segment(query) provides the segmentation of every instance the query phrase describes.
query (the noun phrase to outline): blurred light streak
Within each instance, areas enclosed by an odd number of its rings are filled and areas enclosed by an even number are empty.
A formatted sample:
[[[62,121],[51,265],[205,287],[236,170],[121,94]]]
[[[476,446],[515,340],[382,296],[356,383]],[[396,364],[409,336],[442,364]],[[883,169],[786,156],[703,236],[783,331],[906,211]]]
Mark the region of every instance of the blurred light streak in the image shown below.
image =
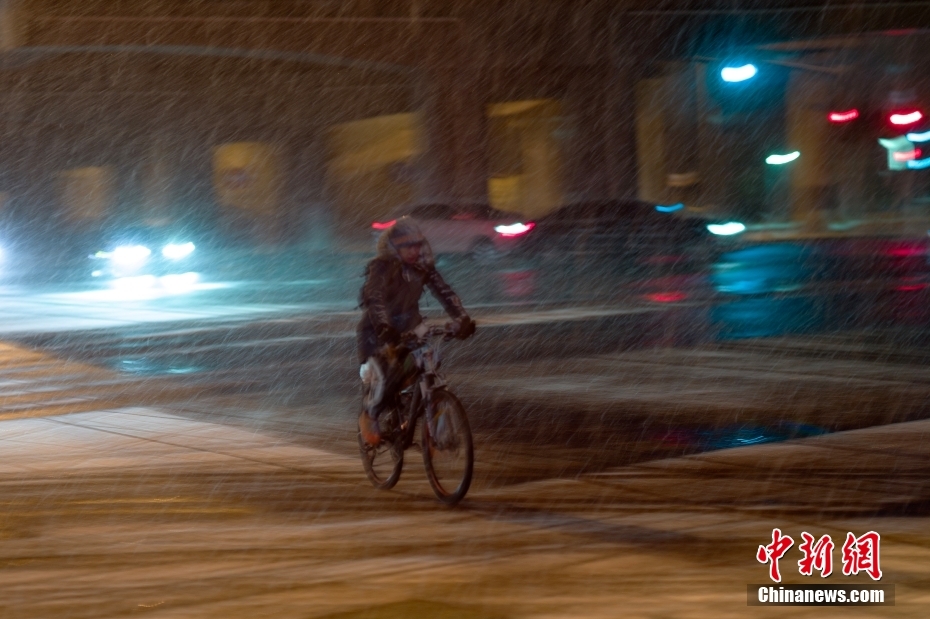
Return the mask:
[[[138,265],[144,263],[151,254],[151,250],[147,247],[140,245],[117,246],[109,256],[115,262],[122,265]]]
[[[754,77],[759,72],[755,65],[751,64],[747,64],[737,67],[724,67],[721,71],[721,77],[724,81],[732,83],[745,81]]]
[[[892,153],[893,158],[897,161],[909,161],[917,159],[922,153],[920,149],[916,148],[908,151],[897,151]]]
[[[175,274],[163,276],[159,278],[159,284],[165,289],[170,292],[177,293],[192,291],[199,280],[199,274],[195,272],[188,272],[181,274]]]
[[[781,155],[782,154],[775,154],[768,156],[765,160],[766,163],[770,165],[782,165],[794,161],[800,157],[800,151],[793,151],[793,152]]]
[[[162,250],[162,255],[168,259],[177,260],[186,257],[195,251],[195,244],[190,242],[180,244],[172,243],[165,246]]]
[[[917,170],[924,169],[930,167],[930,158],[926,158],[924,159],[907,161],[906,164],[907,168],[913,170]]]
[[[503,237],[508,237],[508,238],[521,236],[531,231],[535,226],[535,222],[529,222],[525,224],[520,222],[508,225],[499,225],[494,227],[494,230]]]
[[[680,291],[673,291],[669,292],[653,293],[645,295],[648,300],[660,303],[668,303],[679,302],[687,299],[687,294]]]
[[[908,113],[897,113],[893,114],[888,118],[891,124],[899,126],[911,125],[919,121],[923,118],[923,114],[919,111],[916,110]]]
[[[930,130],[922,133],[909,133],[905,136],[908,141],[918,143],[930,141]]]
[[[376,230],[384,230],[389,228],[395,224],[397,220],[392,220],[385,222],[373,222],[371,227]]]
[[[828,114],[829,121],[837,124],[849,122],[858,118],[859,116],[859,112],[856,108],[841,112],[832,112]]]
[[[723,224],[709,224],[706,226],[707,230],[713,234],[723,236],[728,236],[738,234],[746,230],[745,225],[739,222],[728,222]]]
[[[924,255],[926,251],[922,245],[912,245],[914,246],[901,247],[889,250],[888,254],[895,257],[911,257]]]
[[[154,287],[158,280],[152,275],[141,275],[143,276],[121,277],[114,279],[111,283],[111,287],[116,290],[127,291],[139,291],[148,290]]]
[[[678,211],[684,208],[684,203],[678,203],[676,204],[666,206],[662,205],[656,205],[655,208],[658,212],[669,213]]]
[[[158,285],[158,278],[151,276],[152,285],[148,287],[138,285],[134,286],[132,280],[137,278],[117,278],[107,281],[108,287],[72,292],[50,294],[49,297],[67,303],[104,303],[146,301],[172,296],[176,296],[178,292],[170,290]],[[239,287],[238,282],[206,282],[200,281],[183,290],[183,293],[198,292],[214,290],[233,289]]]

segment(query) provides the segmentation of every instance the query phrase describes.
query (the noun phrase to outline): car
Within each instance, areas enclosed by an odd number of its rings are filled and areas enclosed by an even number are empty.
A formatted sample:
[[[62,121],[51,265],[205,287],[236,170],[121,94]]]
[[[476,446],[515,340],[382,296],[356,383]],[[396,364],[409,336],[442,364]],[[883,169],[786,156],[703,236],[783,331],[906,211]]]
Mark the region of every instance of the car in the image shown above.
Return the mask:
[[[192,238],[196,235],[183,227],[164,225],[131,225],[112,228],[103,235],[104,241],[89,256],[92,263],[92,274],[94,278],[121,280],[128,278],[152,282],[169,282],[179,280],[197,280],[200,265],[197,246]]]
[[[669,303],[708,297],[710,293],[707,278],[711,264],[722,246],[718,241],[719,224],[686,214],[680,205],[665,206],[634,199],[585,201],[567,204],[536,220],[533,232],[512,256],[525,268],[537,273],[540,286],[553,296],[582,294],[594,298],[633,294],[649,302]],[[722,230],[729,233],[739,225],[734,222]]]
[[[417,221],[429,242],[434,254],[465,254],[478,261],[493,261],[511,251],[529,235],[536,225],[519,214],[505,212],[484,204],[429,203],[403,207],[395,211],[391,217],[371,223],[374,237],[380,236],[381,231],[391,226],[399,217],[408,216]]]
[[[700,218],[681,215],[683,208],[677,205],[669,207],[633,199],[589,201],[568,204],[536,220],[533,234],[520,248],[520,252],[527,255],[565,254],[575,258],[588,258],[599,261],[610,261],[641,265],[681,263],[704,257],[712,243],[711,239],[722,230],[727,232],[742,224],[731,222],[724,228]]]

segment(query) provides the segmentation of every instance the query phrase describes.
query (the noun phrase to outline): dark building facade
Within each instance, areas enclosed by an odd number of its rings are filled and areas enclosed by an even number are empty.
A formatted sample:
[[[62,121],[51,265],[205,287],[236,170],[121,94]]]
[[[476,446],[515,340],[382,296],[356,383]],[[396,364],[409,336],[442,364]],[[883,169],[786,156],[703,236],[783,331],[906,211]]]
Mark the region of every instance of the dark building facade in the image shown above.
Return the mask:
[[[571,199],[637,196],[636,84],[656,74],[663,61],[698,53],[717,27],[766,20],[764,2],[747,12],[717,11],[715,3],[555,2],[433,2],[418,0],[335,2],[330,0],[134,1],[7,0],[0,5],[3,62],[0,66],[0,193],[6,217],[67,227],[93,226],[115,218],[198,218],[257,232],[271,241],[294,238],[323,223],[348,231],[403,201],[449,200],[486,202],[535,216]],[[853,28],[878,18],[859,12],[832,12],[819,26],[804,12],[778,13],[806,32]],[[696,145],[683,142],[669,173],[687,173],[694,166]],[[892,25],[914,19],[909,13],[890,18]],[[688,126],[673,130],[688,136]]]

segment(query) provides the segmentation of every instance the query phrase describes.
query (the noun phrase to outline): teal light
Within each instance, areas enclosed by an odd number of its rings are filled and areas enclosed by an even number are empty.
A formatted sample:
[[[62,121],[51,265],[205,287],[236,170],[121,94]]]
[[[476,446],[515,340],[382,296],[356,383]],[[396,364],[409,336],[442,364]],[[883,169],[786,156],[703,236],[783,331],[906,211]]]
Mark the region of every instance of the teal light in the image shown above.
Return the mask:
[[[185,243],[172,243],[165,246],[162,250],[162,255],[167,258],[173,260],[178,260],[188,256],[195,251],[195,245],[191,242],[187,242]]]
[[[914,170],[925,169],[930,167],[930,157],[925,159],[915,160],[908,160],[905,164],[908,169]]]
[[[723,81],[732,83],[745,81],[754,77],[759,72],[755,65],[751,64],[747,64],[737,67],[728,66],[721,69],[721,77]]]

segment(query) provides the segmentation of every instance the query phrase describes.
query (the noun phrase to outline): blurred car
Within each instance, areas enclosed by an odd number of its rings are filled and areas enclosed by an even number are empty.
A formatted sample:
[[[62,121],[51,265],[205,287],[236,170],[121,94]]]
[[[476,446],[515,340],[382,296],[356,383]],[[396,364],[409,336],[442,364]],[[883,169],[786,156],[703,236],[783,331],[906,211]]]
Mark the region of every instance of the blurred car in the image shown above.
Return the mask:
[[[183,228],[168,226],[135,225],[115,228],[106,233],[102,246],[88,256],[93,264],[92,276],[96,278],[112,279],[133,278],[162,278],[181,277],[196,280],[199,265],[197,246],[194,241],[195,234]]]
[[[637,200],[603,200],[574,203],[564,206],[536,220],[534,232],[519,249],[521,254],[543,256],[566,256],[575,259],[586,259],[630,268],[656,266],[690,268],[706,266],[715,249],[714,236],[735,233],[745,228],[737,222],[719,223],[682,215],[680,204],[668,207]]]
[[[417,221],[429,242],[434,254],[466,254],[479,261],[492,261],[512,250],[530,234],[536,225],[517,214],[501,211],[484,204],[461,204],[432,203],[404,207],[394,212],[390,218],[372,223],[371,227],[375,237],[379,236],[383,230],[391,226],[399,217],[408,216]]]
[[[709,269],[720,249],[719,238],[725,238],[729,233],[738,234],[741,224],[734,222],[720,223],[684,214],[684,205],[665,206],[634,199],[587,201],[568,204],[536,220],[533,232],[513,255],[522,266],[538,274],[541,287],[551,296],[560,296],[611,299],[633,295],[649,303],[675,303],[709,298],[713,293],[708,280]]]

